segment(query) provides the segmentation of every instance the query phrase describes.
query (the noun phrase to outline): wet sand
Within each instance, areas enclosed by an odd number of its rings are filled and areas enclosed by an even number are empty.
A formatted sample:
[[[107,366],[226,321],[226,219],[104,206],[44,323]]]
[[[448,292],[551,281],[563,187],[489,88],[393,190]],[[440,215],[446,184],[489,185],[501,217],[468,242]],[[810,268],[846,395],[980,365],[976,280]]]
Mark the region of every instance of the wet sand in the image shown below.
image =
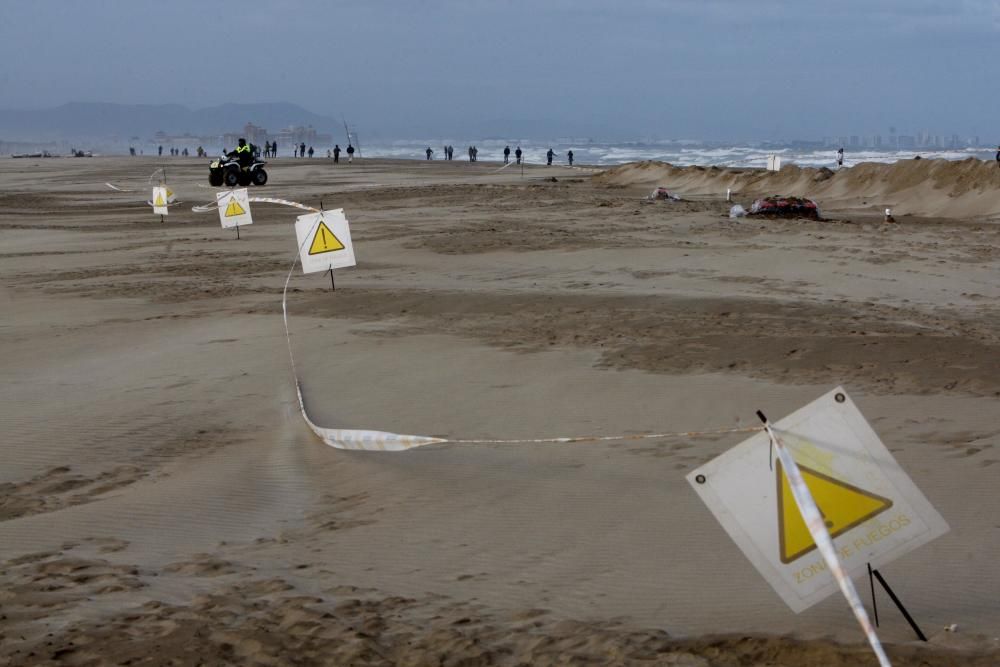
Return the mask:
[[[280,315],[281,286],[295,253],[294,209],[258,204],[240,238],[189,207],[213,200],[204,160],[98,159],[0,160],[2,442],[0,461],[0,665],[44,664],[480,664],[875,665],[845,602],[835,596],[797,616],[789,612],[688,487],[683,475],[741,440],[740,435],[553,445],[439,445],[399,454],[342,452],[318,442],[299,417]],[[1000,225],[990,217],[922,218],[912,212],[885,226],[877,206],[848,192],[820,203],[831,222],[730,220],[722,178],[692,171],[670,183],[688,201],[647,203],[649,174],[531,166],[523,172],[493,163],[295,160],[273,161],[269,186],[251,193],[346,209],[359,266],[337,272],[335,293],[323,274],[293,277],[290,305],[293,342],[311,412],[320,425],[464,438],[522,438],[698,430],[753,425],[755,409],[780,416],[843,383],[904,468],[951,525],[951,533],[882,569],[932,641],[918,644],[903,620],[882,601],[880,634],[899,665],[996,664],[1000,590],[997,466],[1000,440]],[[146,205],[146,176],[163,163],[181,203],[162,224]]]

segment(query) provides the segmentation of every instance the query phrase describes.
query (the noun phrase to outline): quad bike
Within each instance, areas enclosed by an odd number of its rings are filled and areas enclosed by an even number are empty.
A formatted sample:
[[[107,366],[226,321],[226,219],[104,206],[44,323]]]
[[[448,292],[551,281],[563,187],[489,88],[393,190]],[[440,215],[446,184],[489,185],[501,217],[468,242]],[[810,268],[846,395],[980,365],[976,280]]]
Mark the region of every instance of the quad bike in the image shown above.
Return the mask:
[[[209,184],[215,188],[224,185],[229,187],[253,185],[262,186],[267,183],[268,175],[264,168],[265,162],[256,158],[247,166],[242,166],[237,158],[224,155],[210,163]]]

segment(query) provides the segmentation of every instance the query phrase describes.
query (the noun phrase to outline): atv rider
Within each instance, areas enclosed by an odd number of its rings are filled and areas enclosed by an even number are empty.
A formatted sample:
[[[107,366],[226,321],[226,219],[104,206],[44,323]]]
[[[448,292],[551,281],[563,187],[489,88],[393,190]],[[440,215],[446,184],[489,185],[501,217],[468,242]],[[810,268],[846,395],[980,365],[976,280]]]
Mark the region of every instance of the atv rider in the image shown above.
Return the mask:
[[[239,138],[237,147],[234,151],[227,153],[227,156],[234,157],[239,160],[242,169],[246,169],[252,165],[254,158],[252,146],[248,144],[244,138]]]

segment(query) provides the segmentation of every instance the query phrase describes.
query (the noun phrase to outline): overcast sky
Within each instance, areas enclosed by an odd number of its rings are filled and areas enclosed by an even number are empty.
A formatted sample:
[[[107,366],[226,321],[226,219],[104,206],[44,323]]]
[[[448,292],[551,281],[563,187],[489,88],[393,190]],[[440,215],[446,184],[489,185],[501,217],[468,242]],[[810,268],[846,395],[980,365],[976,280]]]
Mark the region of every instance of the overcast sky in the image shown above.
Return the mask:
[[[991,142],[1000,113],[1000,0],[501,0],[212,1],[196,0],[91,2],[0,0],[0,108],[39,108],[75,101],[182,104],[195,108],[230,102],[287,101],[339,118],[341,114],[372,133],[447,136],[451,127],[488,126],[495,121],[547,121],[571,135],[722,139],[817,138],[825,135],[911,133],[978,135]]]

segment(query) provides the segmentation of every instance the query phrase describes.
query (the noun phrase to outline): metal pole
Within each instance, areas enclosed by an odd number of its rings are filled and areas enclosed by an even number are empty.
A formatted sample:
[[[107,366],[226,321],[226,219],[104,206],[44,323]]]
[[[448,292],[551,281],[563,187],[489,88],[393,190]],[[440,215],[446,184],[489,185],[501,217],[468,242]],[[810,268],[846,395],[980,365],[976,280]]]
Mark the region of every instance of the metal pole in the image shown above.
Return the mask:
[[[924,642],[928,641],[926,637],[898,598],[882,576],[880,572],[876,569],[873,573],[875,577],[883,587],[916,634],[919,639]]]
[[[877,605],[874,586],[873,571],[870,563],[867,564],[873,609],[873,616],[876,627],[879,627],[879,622],[878,618]]]
[[[236,225],[236,232],[237,240],[241,239],[240,238],[240,236],[239,225]]]
[[[329,270],[331,282],[331,291],[335,291],[334,273],[333,272],[332,268]]]

